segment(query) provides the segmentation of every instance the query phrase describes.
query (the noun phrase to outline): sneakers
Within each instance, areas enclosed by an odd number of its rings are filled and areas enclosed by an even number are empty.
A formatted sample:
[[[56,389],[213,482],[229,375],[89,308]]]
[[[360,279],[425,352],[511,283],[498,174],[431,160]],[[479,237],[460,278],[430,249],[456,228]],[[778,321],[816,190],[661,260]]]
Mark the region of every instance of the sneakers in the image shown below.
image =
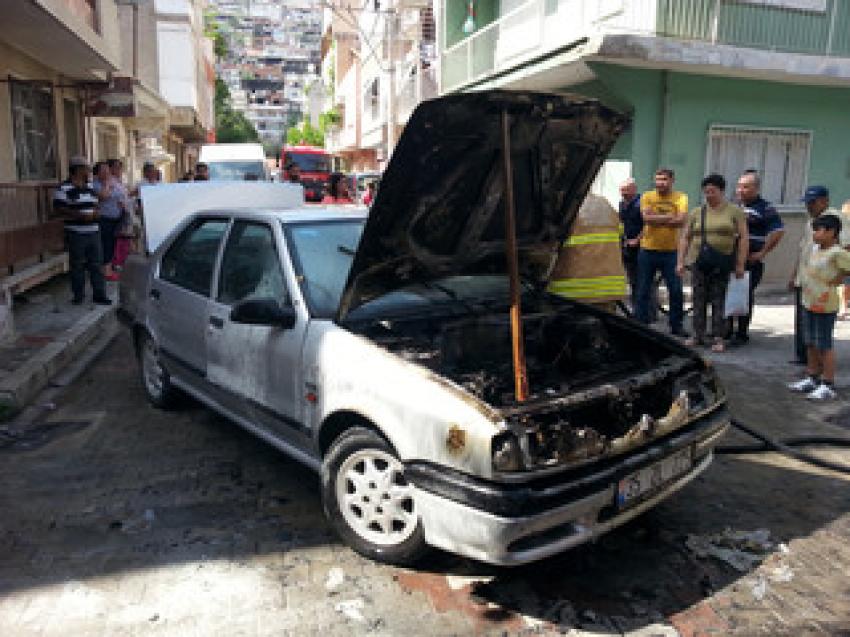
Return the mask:
[[[809,376],[805,378],[788,384],[787,387],[792,391],[803,393],[809,393],[815,391],[819,386],[819,382]]]
[[[94,297],[93,299],[93,303],[99,305],[108,306],[112,305],[112,301],[108,298],[104,296],[105,297]]]
[[[807,394],[806,398],[810,400],[822,401],[829,400],[837,399],[837,393],[833,388],[821,382],[814,390]]]

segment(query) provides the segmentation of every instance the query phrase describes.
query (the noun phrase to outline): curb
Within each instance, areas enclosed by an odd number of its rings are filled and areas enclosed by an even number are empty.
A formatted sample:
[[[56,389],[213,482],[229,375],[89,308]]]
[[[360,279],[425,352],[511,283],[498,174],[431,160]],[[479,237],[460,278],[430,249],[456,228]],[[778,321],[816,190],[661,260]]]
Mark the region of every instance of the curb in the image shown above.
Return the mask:
[[[4,405],[13,413],[19,412],[43,389],[48,386],[51,378],[67,365],[76,359],[92,342],[106,334],[111,338],[117,332],[116,305],[106,307],[96,306],[93,310],[26,361],[0,383],[0,405]]]

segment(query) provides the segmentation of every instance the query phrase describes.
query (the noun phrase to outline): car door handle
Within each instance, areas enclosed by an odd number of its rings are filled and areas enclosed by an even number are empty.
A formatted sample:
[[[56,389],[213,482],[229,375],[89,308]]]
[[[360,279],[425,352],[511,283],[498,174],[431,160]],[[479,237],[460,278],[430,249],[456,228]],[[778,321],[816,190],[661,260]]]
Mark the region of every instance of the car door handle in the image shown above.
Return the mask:
[[[152,288],[149,294],[151,298],[155,299],[159,299],[160,297],[160,292],[158,289]]]
[[[213,316],[209,318],[209,323],[212,327],[220,329],[224,327],[224,320],[219,317]]]

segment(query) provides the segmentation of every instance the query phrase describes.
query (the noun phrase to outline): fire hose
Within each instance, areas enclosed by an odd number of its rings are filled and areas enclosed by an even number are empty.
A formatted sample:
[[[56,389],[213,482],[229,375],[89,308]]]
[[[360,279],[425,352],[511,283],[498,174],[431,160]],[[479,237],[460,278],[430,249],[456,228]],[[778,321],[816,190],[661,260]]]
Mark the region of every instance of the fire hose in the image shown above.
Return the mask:
[[[828,461],[795,448],[813,445],[825,445],[835,447],[850,448],[850,438],[826,436],[804,436],[782,439],[775,439],[733,418],[731,422],[733,427],[760,441],[760,443],[745,445],[722,445],[715,448],[716,454],[734,455],[769,452],[777,452],[802,462],[815,466],[850,475],[850,465]]]

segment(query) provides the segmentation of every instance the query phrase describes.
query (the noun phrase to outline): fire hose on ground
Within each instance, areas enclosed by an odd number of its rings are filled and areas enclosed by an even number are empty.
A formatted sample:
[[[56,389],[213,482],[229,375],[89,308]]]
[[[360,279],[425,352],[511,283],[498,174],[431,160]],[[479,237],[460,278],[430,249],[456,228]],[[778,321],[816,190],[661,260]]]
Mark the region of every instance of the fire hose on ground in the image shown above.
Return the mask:
[[[775,439],[733,418],[731,422],[733,427],[760,441],[760,444],[721,445],[715,448],[715,454],[735,455],[770,452],[777,452],[802,462],[815,466],[850,475],[850,465],[832,462],[799,450],[796,448],[814,445],[824,445],[833,447],[850,448],[850,438],[827,436],[802,436],[783,439]]]

